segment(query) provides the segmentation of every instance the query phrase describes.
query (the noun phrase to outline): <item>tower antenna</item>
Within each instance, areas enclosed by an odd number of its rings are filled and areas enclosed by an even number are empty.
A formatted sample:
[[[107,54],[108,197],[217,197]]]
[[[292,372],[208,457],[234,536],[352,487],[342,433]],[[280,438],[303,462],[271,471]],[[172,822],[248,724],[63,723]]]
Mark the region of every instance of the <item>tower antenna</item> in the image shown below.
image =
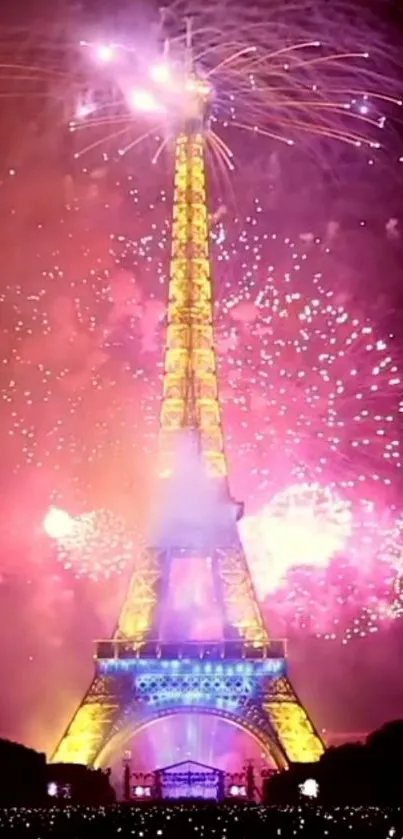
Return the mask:
[[[168,13],[168,9],[164,6],[159,8],[159,18],[160,36],[163,42],[163,56],[165,60],[168,57],[170,45],[170,40],[168,35],[164,36],[164,35]]]
[[[193,29],[193,22],[191,17],[186,17],[186,25],[185,48],[185,57],[186,69],[187,73],[191,74],[193,70],[193,51],[192,47]]]

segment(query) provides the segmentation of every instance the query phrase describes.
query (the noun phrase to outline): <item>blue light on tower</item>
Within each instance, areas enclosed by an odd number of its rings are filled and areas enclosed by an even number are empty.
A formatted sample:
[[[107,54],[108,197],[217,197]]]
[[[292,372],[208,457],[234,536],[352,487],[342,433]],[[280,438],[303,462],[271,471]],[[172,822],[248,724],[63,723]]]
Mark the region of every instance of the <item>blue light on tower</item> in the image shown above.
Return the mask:
[[[160,709],[173,705],[186,707],[199,708],[213,707],[227,711],[234,710],[245,701],[258,698],[258,691],[263,679],[271,679],[278,678],[286,673],[284,659],[269,659],[258,661],[195,661],[187,659],[176,660],[140,659],[132,659],[102,659],[98,663],[100,673],[105,676],[127,675],[132,677],[132,691],[137,700]]]

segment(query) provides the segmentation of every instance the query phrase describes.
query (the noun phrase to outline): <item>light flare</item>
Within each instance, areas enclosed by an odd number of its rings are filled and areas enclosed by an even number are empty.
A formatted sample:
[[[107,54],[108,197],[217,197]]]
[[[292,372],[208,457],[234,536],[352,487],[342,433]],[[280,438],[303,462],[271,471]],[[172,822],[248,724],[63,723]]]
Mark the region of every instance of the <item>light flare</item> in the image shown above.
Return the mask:
[[[61,509],[55,507],[51,507],[45,517],[44,522],[44,529],[47,535],[52,539],[61,540],[68,538],[74,528],[74,518],[71,517],[69,513]]]
[[[130,107],[135,110],[145,113],[160,113],[164,110],[162,103],[156,98],[152,92],[144,89],[137,89],[130,91],[127,95],[127,99]]]

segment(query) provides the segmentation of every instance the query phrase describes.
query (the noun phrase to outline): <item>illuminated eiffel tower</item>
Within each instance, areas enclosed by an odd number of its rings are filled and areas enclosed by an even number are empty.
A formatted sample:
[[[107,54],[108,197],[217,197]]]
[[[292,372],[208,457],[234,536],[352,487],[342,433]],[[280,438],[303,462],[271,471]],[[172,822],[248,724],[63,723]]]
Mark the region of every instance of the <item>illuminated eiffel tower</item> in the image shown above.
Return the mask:
[[[98,642],[94,678],[53,755],[53,762],[74,762],[105,767],[138,731],[157,719],[182,712],[215,715],[249,732],[279,767],[318,759],[324,748],[288,678],[285,642],[271,639],[264,624],[236,526],[244,507],[232,499],[229,491],[217,381],[217,366],[213,329],[213,312],[208,213],[205,178],[205,135],[208,128],[210,89],[191,69],[186,74],[186,112],[176,139],[175,180],[164,376],[160,424],[161,462],[159,493],[149,547],[136,557],[134,571],[114,636],[110,640]],[[197,567],[210,576],[210,610],[219,616],[220,627],[211,641],[197,640],[191,630],[193,608],[187,608],[184,621],[172,608],[174,567],[179,563],[184,571]],[[194,571],[193,588],[198,580]]]

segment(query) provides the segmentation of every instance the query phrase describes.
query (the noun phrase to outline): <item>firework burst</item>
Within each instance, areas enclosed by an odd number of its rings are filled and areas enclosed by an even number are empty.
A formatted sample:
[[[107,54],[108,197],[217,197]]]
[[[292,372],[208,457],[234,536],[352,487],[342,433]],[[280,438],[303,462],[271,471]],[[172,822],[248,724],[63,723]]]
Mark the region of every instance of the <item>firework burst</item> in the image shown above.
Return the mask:
[[[227,239],[220,247],[219,272],[229,277],[230,294],[219,302],[218,335],[227,352],[222,355],[224,400],[232,400],[244,451],[249,453],[252,470],[258,468],[265,491],[298,482],[319,483],[348,492],[355,488],[363,499],[378,498],[393,485],[400,486],[401,465],[399,431],[399,418],[402,408],[400,394],[400,370],[392,337],[378,332],[371,318],[360,312],[342,291],[336,292],[326,279],[326,265],[331,269],[330,249],[318,239],[307,244],[266,232],[260,235],[258,202],[255,216],[240,235],[236,247]],[[252,440],[248,435],[247,413],[252,414],[256,431]],[[235,453],[241,442],[230,435],[229,442]],[[240,269],[241,277],[237,290],[233,280]],[[266,249],[271,264],[263,257],[262,246]]]
[[[58,558],[66,570],[78,577],[87,577],[95,581],[106,579],[122,572],[133,559],[133,541],[128,533],[123,521],[106,510],[94,511],[73,517],[64,510],[52,506],[44,519],[44,529],[48,536],[56,541]]]
[[[396,570],[403,543],[401,531],[391,513],[388,521],[377,520],[375,504],[359,501],[354,504],[336,496],[329,488],[316,485],[296,485],[279,494],[255,516],[246,518],[241,527],[241,533],[256,586],[266,610],[269,624],[287,635],[304,632],[312,633],[329,640],[340,640],[344,643],[378,630],[381,625],[398,617],[400,590]]]
[[[327,568],[334,556],[342,552],[351,535],[353,520],[351,507],[346,501],[339,498],[329,488],[316,485],[291,486],[274,496],[268,505],[255,516],[246,517],[241,523],[241,533],[252,568],[258,592],[261,599],[282,586],[290,569],[301,566],[317,568]]]
[[[325,279],[332,265],[330,244],[306,235],[296,240],[260,231],[260,202],[241,237],[243,254],[232,248],[230,237],[225,235],[217,265],[231,276],[229,295],[219,300],[219,338],[223,345],[222,363],[230,461],[233,465],[235,482],[241,486],[241,475],[236,474],[241,452],[254,476],[254,501],[248,497],[257,514],[246,519],[243,537],[260,597],[265,601],[269,623],[282,633],[305,632],[346,641],[376,630],[399,612],[394,586],[402,542],[398,508],[401,485],[401,471],[399,426],[401,410],[399,357],[392,337],[378,332],[371,317],[356,309],[348,294],[334,291]],[[232,277],[239,269],[242,276],[236,291]],[[270,255],[270,264],[262,256],[261,243]]]
[[[216,313],[221,389],[232,486],[235,496],[245,499],[253,527],[265,534],[260,552],[249,546],[257,587],[267,606],[270,625],[342,638],[358,626],[351,638],[380,623],[373,601],[377,596],[381,613],[392,618],[400,613],[391,592],[399,554],[390,551],[396,529],[401,481],[399,423],[401,414],[400,361],[396,340],[377,325],[367,309],[346,293],[335,270],[341,230],[328,230],[321,237],[303,233],[290,236],[269,231],[264,204],[254,198],[244,222],[220,208],[215,215],[212,240],[217,292]],[[9,285],[7,300],[13,304],[15,339],[1,398],[11,407],[6,425],[15,476],[42,475],[47,482],[47,496],[69,510],[72,489],[75,509],[124,511],[126,521],[146,516],[147,496],[142,491],[133,505],[133,485],[141,484],[152,462],[158,428],[165,301],[168,279],[169,204],[166,190],[150,194],[134,187],[131,173],[126,181],[132,236],[86,233],[78,211],[69,211],[63,221],[66,242],[42,254],[36,277],[30,272],[28,286]],[[91,512],[90,527],[75,544],[59,545],[58,558],[79,574],[102,577],[132,562],[128,536],[117,526],[123,548],[113,546],[116,522],[109,512],[100,528]],[[290,505],[301,533],[320,535],[319,544],[290,559],[281,518],[290,519]],[[271,534],[261,509],[274,511],[277,536],[274,579]],[[101,223],[109,231],[120,230],[119,217],[112,202]],[[63,296],[54,278],[63,277]],[[366,231],[360,231],[364,249]],[[37,432],[39,410],[41,434]]]
[[[61,101],[60,125],[71,129],[77,157],[100,146],[124,154],[150,140],[154,162],[169,144],[190,100],[196,74],[209,102],[209,119],[205,126],[212,170],[228,185],[228,171],[234,167],[232,147],[235,129],[241,133],[248,132],[250,142],[260,137],[282,144],[307,148],[329,162],[329,149],[334,141],[376,152],[384,142],[386,121],[391,109],[402,104],[395,71],[393,51],[378,25],[375,32],[369,14],[362,15],[359,33],[350,21],[350,3],[340,3],[331,11],[322,9],[313,14],[305,2],[276,3],[264,12],[236,5],[206,3],[202,11],[189,4],[165,6],[161,18],[142,32],[141,40],[117,34],[102,41],[80,39],[80,28],[84,31],[79,16],[70,22],[68,43],[59,32],[46,38],[42,32],[33,51],[31,41],[21,41],[18,62],[5,56],[0,68],[1,95],[39,101],[48,98],[56,103]],[[187,27],[192,19],[191,40]],[[111,25],[105,20],[105,33]]]

